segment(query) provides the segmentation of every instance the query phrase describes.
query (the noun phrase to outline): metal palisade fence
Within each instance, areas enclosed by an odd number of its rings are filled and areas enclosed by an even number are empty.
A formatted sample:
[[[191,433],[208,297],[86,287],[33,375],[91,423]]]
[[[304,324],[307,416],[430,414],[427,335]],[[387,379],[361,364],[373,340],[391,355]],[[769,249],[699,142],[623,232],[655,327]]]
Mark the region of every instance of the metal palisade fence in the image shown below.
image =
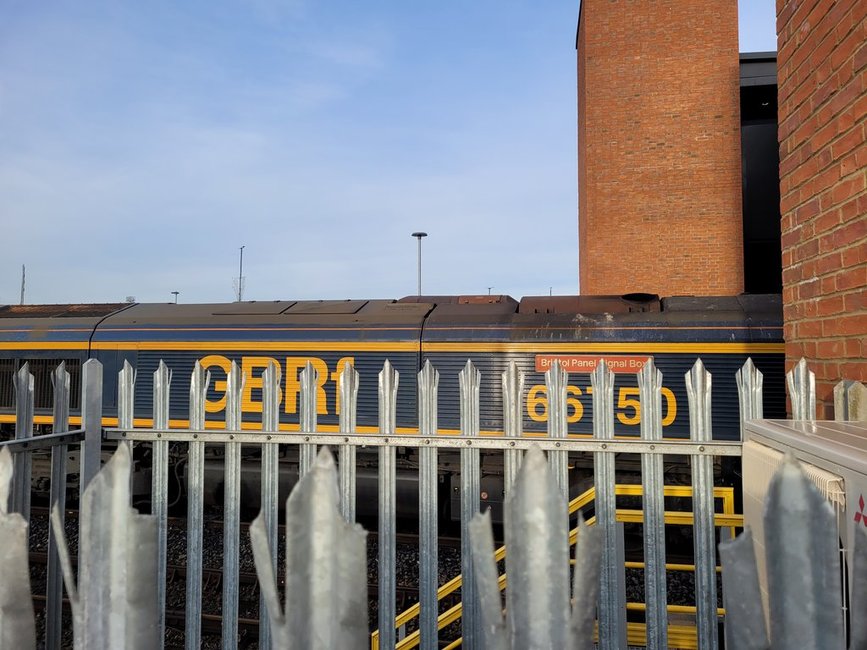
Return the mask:
[[[557,364],[546,373],[549,413],[546,437],[525,437],[521,430],[524,379],[513,363],[502,375],[504,436],[479,436],[479,373],[469,361],[460,374],[460,436],[439,435],[436,418],[438,374],[428,361],[418,375],[419,433],[396,435],[398,373],[387,361],[379,376],[379,432],[360,434],[355,430],[358,373],[347,364],[339,379],[341,406],[339,433],[317,431],[317,375],[312,363],[301,372],[300,432],[279,430],[280,368],[274,363],[263,373],[263,411],[259,431],[242,428],[243,374],[234,362],[227,376],[225,429],[205,428],[205,399],[210,378],[197,363],[189,387],[189,429],[169,428],[170,371],[162,362],[154,375],[153,428],[133,427],[135,372],[126,363],[118,379],[118,428],[102,432],[102,367],[95,359],[83,364],[82,429],[68,430],[69,378],[62,365],[55,371],[54,432],[33,436],[33,382],[26,365],[16,374],[17,420],[15,439],[1,444],[14,454],[14,469],[0,463],[0,548],[21,538],[19,518],[6,525],[4,481],[11,480],[10,510],[26,521],[29,511],[30,451],[52,449],[50,496],[54,509],[49,552],[44,636],[47,648],[61,647],[62,571],[72,605],[76,647],[109,647],[135,630],[156,643],[165,638],[169,443],[187,446],[186,648],[198,648],[201,642],[204,466],[206,446],[219,446],[224,452],[222,611],[223,648],[236,648],[238,637],[242,446],[261,450],[261,513],[252,528],[254,554],[261,585],[259,647],[352,647],[366,626],[356,582],[366,580],[363,532],[355,525],[357,448],[378,448],[378,648],[398,646],[396,618],[396,449],[418,449],[420,648],[439,648],[437,450],[460,450],[462,562],[462,647],[471,648],[590,647],[594,619],[598,620],[598,648],[624,649],[627,629],[623,525],[616,517],[615,456],[622,453],[641,455],[647,648],[668,648],[669,618],[666,587],[664,454],[690,459],[692,474],[697,639],[700,648],[718,648],[718,628],[713,458],[741,456],[741,442],[713,440],[711,416],[711,375],[699,360],[687,375],[691,438],[683,441],[662,438],[660,372],[649,359],[638,376],[642,413],[640,439],[614,438],[614,373],[602,362],[591,376],[594,420],[592,439],[567,436],[567,373]],[[505,474],[508,598],[505,619],[499,594],[502,581],[488,555],[494,539],[480,512],[480,452],[502,454]],[[568,461],[570,452],[590,452],[594,457],[595,532],[580,532],[572,588],[569,581]],[[277,583],[279,445],[298,446],[300,484],[287,505],[286,597],[281,605]],[[80,446],[81,508],[79,539],[94,548],[80,553],[77,581],[62,535],[68,451]],[[129,456],[133,445],[150,444],[153,451],[152,516],[142,517],[129,508]],[[761,374],[749,360],[737,375],[742,421],[761,416]],[[811,417],[815,408],[814,384],[804,364],[790,374],[791,403],[800,416]],[[0,603],[0,633],[30,634],[31,628],[9,626],[17,613]],[[104,444],[119,445],[118,455],[99,472]],[[128,575],[122,569],[137,555],[148,559]],[[152,620],[130,608],[153,602]],[[329,455],[316,455],[325,445],[339,453],[336,469]],[[545,570],[531,570],[540,561]]]

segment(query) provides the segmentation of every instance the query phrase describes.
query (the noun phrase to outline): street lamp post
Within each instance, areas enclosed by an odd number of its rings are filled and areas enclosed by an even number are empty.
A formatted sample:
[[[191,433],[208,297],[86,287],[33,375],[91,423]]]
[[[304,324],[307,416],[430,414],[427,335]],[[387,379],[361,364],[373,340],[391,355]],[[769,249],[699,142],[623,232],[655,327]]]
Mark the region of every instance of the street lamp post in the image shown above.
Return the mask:
[[[174,297],[174,304],[177,304],[178,300],[179,291],[172,291],[171,293]]]
[[[422,296],[422,238],[427,237],[427,232],[412,232],[413,237],[417,238],[418,242],[417,267],[418,284],[417,285],[417,296]]]

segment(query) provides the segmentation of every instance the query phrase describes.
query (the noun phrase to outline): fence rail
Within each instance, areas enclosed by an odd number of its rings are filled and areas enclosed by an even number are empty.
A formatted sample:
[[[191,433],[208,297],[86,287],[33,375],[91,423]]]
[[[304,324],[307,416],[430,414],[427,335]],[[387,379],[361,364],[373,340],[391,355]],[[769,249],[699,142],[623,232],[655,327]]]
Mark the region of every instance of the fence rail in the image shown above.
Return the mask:
[[[148,443],[153,451],[152,519],[132,519],[131,530],[153,531],[154,562],[139,579],[153,579],[154,639],[165,637],[169,444],[185,445],[187,458],[186,648],[198,648],[201,642],[204,463],[206,446],[224,449],[222,621],[223,648],[237,647],[238,615],[242,446],[260,449],[261,513],[256,525],[257,570],[264,577],[260,605],[260,647],[283,647],[297,625],[307,625],[312,648],[319,639],[336,639],[327,618],[312,613],[301,621],[296,615],[300,607],[288,607],[302,594],[290,586],[283,609],[272,580],[277,570],[279,446],[298,447],[299,476],[321,485],[293,507],[296,532],[288,526],[287,585],[293,571],[306,570],[313,555],[338,567],[351,556],[357,565],[358,548],[334,531],[326,539],[326,548],[297,546],[301,527],[323,525],[322,514],[333,508],[348,525],[356,519],[356,450],[368,448],[378,452],[378,648],[396,648],[396,452],[399,447],[418,451],[420,647],[438,648],[438,450],[460,450],[463,606],[460,612],[464,648],[498,647],[499,629],[510,639],[530,642],[533,638],[585,643],[587,624],[597,618],[599,648],[625,648],[627,628],[622,524],[616,522],[615,455],[625,453],[641,455],[647,647],[667,648],[669,623],[666,589],[664,454],[690,460],[692,472],[697,639],[701,648],[718,647],[717,593],[713,458],[741,456],[741,443],[713,440],[710,374],[699,360],[687,376],[691,439],[663,439],[661,421],[662,374],[649,360],[637,377],[642,408],[640,439],[615,438],[613,372],[601,362],[592,375],[593,438],[569,436],[566,421],[567,375],[557,364],[546,373],[549,418],[547,436],[524,435],[520,429],[524,376],[513,363],[502,375],[504,436],[479,436],[479,373],[469,361],[460,374],[460,435],[442,435],[436,426],[438,374],[428,362],[419,374],[419,434],[397,436],[395,422],[398,374],[387,362],[379,376],[379,433],[356,433],[357,372],[347,364],[338,379],[342,407],[338,434],[316,430],[317,370],[309,363],[300,375],[300,432],[279,431],[280,368],[273,362],[262,376],[263,411],[259,432],[242,427],[243,375],[233,362],[227,381],[225,429],[205,429],[205,398],[211,377],[196,363],[189,386],[189,429],[170,429],[168,413],[172,372],[162,362],[154,374],[153,429],[133,427],[135,371],[127,364],[118,376],[118,427],[102,432],[102,366],[93,359],[82,366],[82,429],[68,431],[69,377],[62,365],[55,373],[54,434],[33,436],[33,382],[25,365],[16,376],[17,416],[16,439],[0,444],[15,455],[10,509],[28,517],[31,452],[51,448],[51,499],[58,517],[49,540],[46,647],[60,648],[61,589],[58,547],[64,509],[68,449],[79,445],[81,505],[94,500],[85,493],[100,470],[102,446],[106,440],[126,447]],[[497,623],[490,562],[481,553],[493,544],[479,517],[481,452],[502,454],[507,496],[507,571],[511,577],[507,618]],[[587,451],[594,456],[595,532],[581,545],[576,572],[592,591],[568,586],[568,454]],[[737,375],[742,422],[762,415],[762,375],[749,360]],[[814,415],[814,381],[804,363],[788,375],[793,407],[804,418]],[[351,570],[318,577],[336,599],[332,605],[358,628],[357,598],[338,600],[350,593]],[[314,469],[328,463],[315,455],[324,445],[340,453],[333,479],[334,499],[318,494],[331,489]],[[538,522],[526,518],[533,490],[546,497],[545,537],[539,537]],[[556,612],[538,624],[519,613],[521,601],[530,613],[545,603],[556,603]],[[115,601],[103,594],[101,602],[118,616],[128,616],[131,597]],[[550,569],[536,576],[525,570],[530,561],[544,561]],[[128,487],[108,497],[129,508]],[[78,593],[87,593],[88,570],[82,565]],[[319,592],[307,595],[324,608],[330,601]],[[72,570],[67,566],[67,586],[72,591]],[[588,566],[586,558],[598,552],[599,560]],[[570,611],[570,592],[580,605]],[[76,629],[76,640],[93,639]],[[119,639],[116,629],[104,641]],[[536,458],[521,475],[527,458]],[[75,626],[87,626],[80,614]],[[129,629],[146,624],[131,620]],[[847,396],[858,390],[847,384]]]

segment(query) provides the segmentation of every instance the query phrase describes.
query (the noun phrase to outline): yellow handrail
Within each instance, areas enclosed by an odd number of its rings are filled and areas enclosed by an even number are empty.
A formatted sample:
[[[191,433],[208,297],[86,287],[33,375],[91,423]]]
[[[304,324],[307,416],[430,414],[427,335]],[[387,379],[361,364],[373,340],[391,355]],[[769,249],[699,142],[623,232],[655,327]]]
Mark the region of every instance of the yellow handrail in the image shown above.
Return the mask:
[[[743,516],[734,514],[734,490],[730,487],[714,487],[714,497],[722,500],[723,513],[714,513],[715,526],[730,528],[733,536],[736,528],[743,527]],[[672,632],[684,648],[696,648],[696,630],[689,626],[669,626],[669,640],[673,639]],[[595,500],[595,487],[591,487],[570,502],[569,507],[570,515],[587,506]],[[458,603],[438,616],[437,627],[442,629],[461,618],[462,603]],[[693,525],[694,520],[692,512],[665,511],[665,524]],[[632,523],[643,523],[643,510],[619,509],[615,511],[617,521]],[[639,645],[645,642],[646,632],[645,624],[629,623],[627,632],[630,645],[635,641]],[[459,589],[463,583],[461,574],[440,586],[437,592],[438,601]],[[395,628],[399,628],[420,614],[420,605],[416,603],[395,617]],[[641,496],[644,488],[639,484],[617,484],[614,491],[616,496]],[[665,497],[693,497],[692,486],[664,486],[663,493]],[[397,643],[396,650],[409,650],[418,646],[421,641],[417,630]],[[675,571],[694,571],[694,565],[667,563],[665,569]],[[696,607],[668,605],[668,611],[680,613],[694,613]],[[371,650],[379,650],[379,629],[371,633]],[[500,562],[505,556],[507,547],[501,546],[495,550],[495,561]],[[578,530],[570,530],[569,539],[570,547],[576,543]],[[627,609],[636,610],[645,608],[644,603],[627,603]],[[626,562],[626,568],[643,568],[645,564],[638,562]],[[499,587],[502,591],[506,585],[506,574],[499,576]],[[460,638],[447,647],[456,648],[462,644]],[[595,525],[595,516],[586,519],[587,525]],[[720,607],[719,614],[725,613]]]

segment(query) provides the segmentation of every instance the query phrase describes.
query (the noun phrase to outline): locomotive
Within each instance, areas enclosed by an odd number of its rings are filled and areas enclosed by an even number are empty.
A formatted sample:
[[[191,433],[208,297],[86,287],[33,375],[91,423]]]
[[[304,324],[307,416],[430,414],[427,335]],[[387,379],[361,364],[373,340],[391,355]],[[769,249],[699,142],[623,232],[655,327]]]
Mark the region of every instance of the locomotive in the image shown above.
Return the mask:
[[[415,296],[392,300],[260,301],[217,304],[142,304],[0,305],[0,430],[11,431],[15,421],[13,374],[26,361],[35,379],[36,426],[50,425],[51,390],[50,373],[63,360],[71,375],[71,425],[78,424],[81,365],[91,357],[104,364],[104,427],[117,426],[117,375],[126,360],[136,369],[135,426],[150,426],[153,373],[162,359],[173,372],[170,396],[170,427],[188,427],[189,379],[196,360],[211,374],[205,413],[210,426],[220,426],[225,419],[226,375],[234,360],[246,375],[242,407],[244,428],[257,429],[262,414],[262,371],[274,360],[281,366],[281,428],[299,429],[299,373],[309,361],[317,371],[318,430],[337,431],[339,410],[336,379],[347,362],[360,373],[357,419],[359,433],[376,431],[378,374],[387,359],[400,374],[397,417],[398,433],[417,432],[417,374],[428,359],[439,372],[438,407],[439,434],[459,431],[458,374],[469,358],[481,373],[480,429],[484,435],[502,431],[501,374],[513,360],[525,374],[523,422],[525,432],[545,434],[548,408],[544,374],[557,360],[568,370],[567,417],[570,435],[592,432],[592,399],[589,374],[603,357],[615,372],[615,435],[638,436],[641,411],[636,372],[651,358],[663,374],[663,434],[667,437],[688,437],[689,420],[684,375],[700,357],[713,376],[712,420],[715,439],[737,439],[739,420],[735,374],[749,356],[764,375],[765,417],[785,417],[784,360],[780,295],[746,295],[723,297],[659,297],[650,293],[619,296],[532,296],[516,300],[508,296]],[[375,495],[375,473],[359,468],[359,496],[371,481]],[[220,491],[221,465],[217,457],[207,473]],[[497,467],[482,470],[492,483],[485,492],[497,493]],[[287,463],[287,485],[294,480],[292,462]],[[449,469],[443,468],[444,491],[448,491]],[[258,490],[251,485],[245,491],[253,501]]]

